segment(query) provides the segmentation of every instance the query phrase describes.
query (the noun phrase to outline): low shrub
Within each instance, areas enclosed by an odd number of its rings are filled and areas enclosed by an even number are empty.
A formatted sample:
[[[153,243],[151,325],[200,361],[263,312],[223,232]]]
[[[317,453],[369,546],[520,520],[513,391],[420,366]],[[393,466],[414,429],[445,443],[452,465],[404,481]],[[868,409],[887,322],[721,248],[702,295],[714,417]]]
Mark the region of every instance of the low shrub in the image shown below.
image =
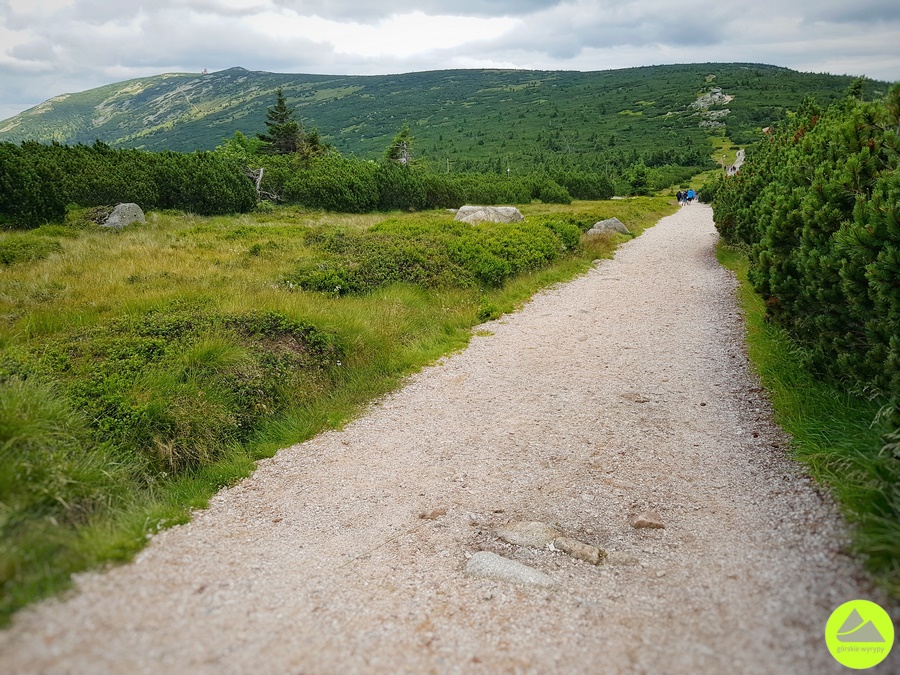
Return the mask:
[[[579,247],[582,230],[578,225],[563,219],[551,219],[543,222],[543,225],[552,231],[560,241],[563,250],[574,250]]]
[[[534,196],[543,203],[568,204],[572,203],[572,197],[566,189],[551,179],[540,179],[536,182]]]
[[[308,241],[322,252],[316,259],[305,262],[283,280],[289,287],[338,295],[364,293],[398,282],[409,283],[428,288],[465,288],[479,285],[497,287],[510,277],[525,271],[538,269],[555,259],[560,253],[577,248],[580,231],[574,225],[558,222],[545,223],[485,224],[471,226],[456,222],[409,225],[396,221],[386,221],[364,232],[342,230],[313,233]]]
[[[84,521],[98,506],[107,500],[114,479],[103,459],[104,451],[93,445],[87,419],[72,408],[71,404],[49,385],[18,378],[10,378],[0,384],[0,450],[3,460],[0,470],[0,502],[5,507],[0,529],[5,536],[13,536],[30,519],[52,518],[62,522]]]
[[[30,262],[43,259],[54,253],[62,251],[62,245],[55,239],[33,236],[29,234],[13,234],[0,239],[0,265],[8,266],[17,263]]]
[[[43,345],[39,352],[9,353],[0,371],[0,381],[12,382],[17,378],[51,385],[90,420],[94,444],[108,443],[119,452],[140,458],[150,470],[178,471],[214,462],[230,443],[246,439],[261,419],[320,392],[328,383],[328,367],[340,357],[341,349],[333,337],[307,324],[275,313],[222,314],[200,306],[193,307],[174,304],[145,314],[120,317],[91,328],[71,332]]]

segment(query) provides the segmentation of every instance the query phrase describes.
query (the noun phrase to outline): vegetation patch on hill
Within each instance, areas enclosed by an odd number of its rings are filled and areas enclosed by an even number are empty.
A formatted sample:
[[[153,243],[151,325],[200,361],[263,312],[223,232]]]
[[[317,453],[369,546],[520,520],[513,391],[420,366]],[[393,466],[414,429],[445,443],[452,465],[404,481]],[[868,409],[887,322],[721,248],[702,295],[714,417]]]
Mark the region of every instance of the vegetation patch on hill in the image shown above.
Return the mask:
[[[261,124],[279,86],[305,127],[318,130],[324,140],[344,155],[377,160],[405,121],[419,142],[420,155],[432,173],[482,172],[520,176],[538,169],[628,167],[640,159],[649,167],[668,165],[703,167],[709,153],[708,133],[720,130],[741,146],[758,138],[761,130],[783,118],[809,93],[826,105],[842,96],[854,78],[794,71],[750,62],[655,66],[595,72],[490,70],[451,70],[379,76],[330,76],[256,72],[235,68],[206,75],[183,73],[143,78],[57,98],[0,124],[0,141],[33,141],[93,144],[97,138],[112,146],[187,152],[214,149],[237,130],[249,137],[262,130]],[[701,127],[701,112],[690,105],[716,88],[722,91],[727,104],[711,106],[723,127]],[[868,81],[869,96],[883,85]]]

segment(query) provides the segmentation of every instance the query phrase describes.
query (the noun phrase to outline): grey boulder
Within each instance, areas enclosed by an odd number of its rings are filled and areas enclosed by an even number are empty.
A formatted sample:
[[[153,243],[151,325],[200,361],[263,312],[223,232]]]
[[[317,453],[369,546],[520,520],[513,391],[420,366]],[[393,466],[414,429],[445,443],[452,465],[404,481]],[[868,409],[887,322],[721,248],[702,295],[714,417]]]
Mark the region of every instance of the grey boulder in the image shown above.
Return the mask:
[[[144,212],[136,203],[123,203],[117,205],[110,215],[104,221],[100,226],[120,229],[136,223],[146,223]]]
[[[601,234],[608,232],[615,232],[625,234],[630,234],[630,232],[624,224],[616,218],[611,218],[595,223],[587,233],[588,235]]]
[[[515,207],[509,206],[482,206],[466,205],[459,209],[454,220],[474,224],[485,222],[512,223],[524,221],[524,217],[520,211]]]

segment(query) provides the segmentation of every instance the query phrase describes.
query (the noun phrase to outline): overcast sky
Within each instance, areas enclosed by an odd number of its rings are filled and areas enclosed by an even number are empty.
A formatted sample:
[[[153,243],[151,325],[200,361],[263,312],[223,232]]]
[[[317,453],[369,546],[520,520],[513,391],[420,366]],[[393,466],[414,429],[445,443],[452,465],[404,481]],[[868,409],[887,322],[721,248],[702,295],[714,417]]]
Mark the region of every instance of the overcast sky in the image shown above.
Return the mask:
[[[451,68],[504,68],[601,70],[643,65],[721,61],[758,62],[808,71],[858,75],[893,81],[900,80],[900,0],[438,0],[394,0],[369,2],[350,0],[191,0],[0,0],[0,120],[54,96],[133,78],[169,72],[213,71],[235,66],[275,72],[338,74],[380,74]]]

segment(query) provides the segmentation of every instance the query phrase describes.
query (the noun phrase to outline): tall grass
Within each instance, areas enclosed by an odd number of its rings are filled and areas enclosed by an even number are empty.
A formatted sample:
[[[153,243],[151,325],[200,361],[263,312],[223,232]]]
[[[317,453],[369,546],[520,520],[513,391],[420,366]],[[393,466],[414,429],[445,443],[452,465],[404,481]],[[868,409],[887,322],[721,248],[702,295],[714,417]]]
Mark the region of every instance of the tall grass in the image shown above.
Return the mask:
[[[314,241],[324,231],[366,232],[381,222],[414,232],[453,222],[451,213],[339,215],[287,207],[234,217],[201,217],[168,212],[150,213],[146,225],[112,232],[85,224],[76,212],[65,227],[33,234],[56,243],[45,255],[11,262],[0,279],[0,624],[19,607],[67,587],[71,574],[109,561],[128,560],[157,529],[185,521],[221,487],[248,475],[257,459],[351,420],[374,399],[397,387],[408,374],[467,344],[473,325],[514,309],[539,289],[586,271],[595,258],[611,255],[621,235],[568,250],[540,268],[532,268],[497,285],[431,286],[400,281],[346,296],[293,289],[283,279],[305,262],[314,262],[321,254]],[[674,209],[667,198],[522,207],[528,220],[562,233],[583,231],[599,219],[617,216],[637,233]]]
[[[850,522],[854,524],[854,549],[862,555],[877,581],[895,598],[900,598],[900,455],[894,450],[893,455],[885,446],[884,437],[890,430],[890,421],[880,414],[888,401],[867,399],[851,395],[813,377],[803,356],[782,328],[766,321],[764,303],[747,281],[748,258],[739,250],[720,243],[718,250],[719,262],[735,272],[740,282],[740,297],[747,323],[747,340],[749,355],[769,394],[778,422],[792,437],[792,450],[796,459],[805,464],[816,481],[830,489]]]

